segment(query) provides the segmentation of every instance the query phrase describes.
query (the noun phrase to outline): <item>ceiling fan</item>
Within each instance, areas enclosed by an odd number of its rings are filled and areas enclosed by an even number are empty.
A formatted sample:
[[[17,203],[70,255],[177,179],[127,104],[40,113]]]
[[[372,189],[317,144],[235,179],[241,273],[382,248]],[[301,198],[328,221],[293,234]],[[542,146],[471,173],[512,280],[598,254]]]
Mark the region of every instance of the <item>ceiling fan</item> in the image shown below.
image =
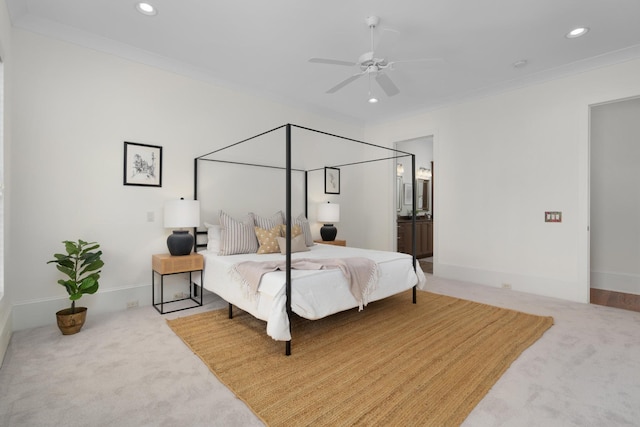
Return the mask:
[[[336,59],[314,58],[309,59],[309,62],[333,65],[348,66],[350,67],[357,66],[359,71],[326,91],[327,94],[332,94],[365,75],[369,77],[369,102],[377,102],[376,98],[371,96],[371,77],[373,76],[376,81],[388,97],[398,95],[399,89],[387,74],[387,72],[393,70],[395,64],[413,62],[438,62],[442,60],[438,59],[421,59],[397,61],[389,61],[385,58],[377,58],[374,49],[374,30],[379,24],[380,18],[376,16],[371,16],[366,18],[366,22],[371,32],[371,50],[361,55],[357,62],[346,61]]]

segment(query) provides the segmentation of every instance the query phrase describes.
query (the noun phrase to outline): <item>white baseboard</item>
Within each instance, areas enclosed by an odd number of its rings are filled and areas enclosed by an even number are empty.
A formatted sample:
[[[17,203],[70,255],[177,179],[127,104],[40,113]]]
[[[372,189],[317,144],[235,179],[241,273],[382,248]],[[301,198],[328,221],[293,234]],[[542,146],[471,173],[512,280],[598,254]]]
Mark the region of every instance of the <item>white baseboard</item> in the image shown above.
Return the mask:
[[[87,307],[90,313],[100,314],[126,310],[129,303],[137,303],[137,307],[151,305],[151,284],[144,284],[121,288],[111,289],[100,291],[93,295],[86,295],[75,305]],[[71,306],[68,298],[53,298],[27,301],[14,304],[12,317],[13,331],[48,325],[56,324],[55,312]]]
[[[597,289],[634,294],[640,294],[640,275],[625,273],[597,271],[591,271],[591,287]]]
[[[0,294],[0,366],[1,366],[8,347],[12,332],[12,309],[11,305],[7,302],[7,298]]]
[[[518,274],[485,270],[467,267],[438,263],[434,263],[434,276],[463,281],[501,288],[508,284],[512,290],[578,302],[589,303],[589,293],[588,284],[581,284],[542,277],[530,276]]]

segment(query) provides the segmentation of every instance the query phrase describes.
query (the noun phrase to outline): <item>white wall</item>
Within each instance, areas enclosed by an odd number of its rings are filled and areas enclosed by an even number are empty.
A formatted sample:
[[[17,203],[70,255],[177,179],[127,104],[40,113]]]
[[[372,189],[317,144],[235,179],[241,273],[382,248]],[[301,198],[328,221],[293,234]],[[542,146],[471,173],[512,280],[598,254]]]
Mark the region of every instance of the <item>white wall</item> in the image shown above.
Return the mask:
[[[197,156],[285,123],[294,123],[359,139],[363,136],[360,128],[180,76],[113,56],[20,30],[13,29],[14,100],[12,104],[14,150],[11,155],[11,222],[7,237],[11,251],[7,251],[7,285],[14,308],[14,330],[55,322],[55,310],[68,306],[67,293],[56,282],[60,277],[54,266],[46,264],[54,252],[62,250],[61,240],[82,238],[102,244],[105,264],[98,294],[86,296],[80,301],[95,312],[122,310],[128,301],[138,300],[140,305],[151,303],[151,254],[166,252],[166,238],[169,232],[162,227],[162,205],[168,199],[193,196],[193,159]],[[123,140],[163,146],[163,184],[161,188],[123,186]],[[350,220],[344,216],[342,235],[350,240]],[[348,212],[350,200],[344,198],[340,200]],[[147,222],[148,212],[154,213],[155,222]],[[230,185],[228,191],[242,198]],[[359,210],[362,202],[354,202]]]
[[[10,22],[7,9],[4,0],[0,4],[0,56],[3,62],[3,70],[4,74],[2,91],[4,99],[4,106],[0,107],[0,111],[3,116],[3,125],[1,130],[3,141],[0,147],[3,151],[0,172],[3,176],[0,179],[6,186],[10,180],[9,173],[10,169],[11,135],[10,108],[7,108],[11,100],[12,75],[11,70],[12,59],[11,52],[11,41]],[[6,263],[5,252],[10,249],[5,239],[9,226],[7,207],[11,201],[6,191],[3,191],[1,206],[3,211],[1,214],[3,219],[2,224],[3,228],[0,232],[2,236],[2,256],[4,261],[0,280],[2,284],[0,288],[0,362],[2,361],[9,342],[12,329],[12,306],[6,291],[7,285],[6,271],[4,267]]]
[[[591,287],[595,288],[629,293],[640,294],[640,168],[640,98],[594,106],[591,113]]]
[[[449,107],[369,128],[365,137],[372,141],[398,141],[434,134],[434,159],[437,169],[434,194],[435,274],[499,287],[506,282],[517,290],[585,302],[589,299],[588,220],[589,203],[588,194],[588,119],[589,105],[640,94],[640,60],[625,63]],[[563,211],[563,223],[543,222],[545,211]],[[389,188],[389,201],[393,201],[392,192]],[[393,239],[389,230],[388,242]]]

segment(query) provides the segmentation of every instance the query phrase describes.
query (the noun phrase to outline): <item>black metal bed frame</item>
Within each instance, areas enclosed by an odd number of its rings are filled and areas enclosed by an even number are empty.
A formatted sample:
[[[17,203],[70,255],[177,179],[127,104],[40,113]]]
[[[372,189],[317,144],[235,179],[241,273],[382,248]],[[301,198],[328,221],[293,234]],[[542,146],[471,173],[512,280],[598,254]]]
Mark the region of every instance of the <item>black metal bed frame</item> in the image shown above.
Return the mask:
[[[289,329],[291,333],[291,225],[292,221],[291,206],[291,171],[304,172],[304,195],[305,215],[308,219],[308,173],[324,169],[325,166],[306,170],[298,169],[292,169],[291,131],[293,127],[304,130],[385,150],[395,153],[388,157],[341,164],[331,166],[336,168],[387,160],[393,160],[409,156],[411,157],[411,163],[412,183],[416,182],[415,155],[392,148],[382,146],[293,124],[288,123],[194,158],[194,200],[198,200],[198,161],[204,161],[233,164],[248,166],[286,170],[285,211],[286,223],[286,310],[289,321]],[[286,159],[284,167],[268,165],[213,159],[207,157],[278,130],[285,128]],[[416,186],[412,185],[412,208],[412,258],[414,272],[417,268],[416,251]],[[206,231],[199,231],[194,227],[194,251],[207,245],[199,243],[197,236],[206,234]],[[285,355],[289,356],[291,352],[291,339],[285,343]],[[417,304],[417,285],[413,285],[413,303]],[[232,306],[229,302],[229,318],[233,317]]]

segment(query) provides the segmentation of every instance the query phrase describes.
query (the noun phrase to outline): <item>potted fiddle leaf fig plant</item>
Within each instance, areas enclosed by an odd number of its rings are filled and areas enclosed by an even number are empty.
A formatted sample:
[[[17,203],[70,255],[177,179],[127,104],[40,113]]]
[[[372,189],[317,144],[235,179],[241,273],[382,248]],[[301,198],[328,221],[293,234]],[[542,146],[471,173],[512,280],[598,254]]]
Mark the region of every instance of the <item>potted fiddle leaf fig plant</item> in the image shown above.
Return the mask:
[[[80,239],[76,242],[72,241],[63,241],[65,248],[66,254],[58,253],[54,254],[54,259],[47,262],[56,264],[57,269],[68,277],[68,279],[60,279],[57,283],[65,287],[71,301],[71,307],[56,312],[58,326],[64,335],[70,335],[79,332],[86,320],[87,307],[76,307],[76,302],[85,294],[93,294],[98,290],[100,274],[104,263],[101,259],[102,251],[96,250],[101,246],[95,242],[87,242]]]

